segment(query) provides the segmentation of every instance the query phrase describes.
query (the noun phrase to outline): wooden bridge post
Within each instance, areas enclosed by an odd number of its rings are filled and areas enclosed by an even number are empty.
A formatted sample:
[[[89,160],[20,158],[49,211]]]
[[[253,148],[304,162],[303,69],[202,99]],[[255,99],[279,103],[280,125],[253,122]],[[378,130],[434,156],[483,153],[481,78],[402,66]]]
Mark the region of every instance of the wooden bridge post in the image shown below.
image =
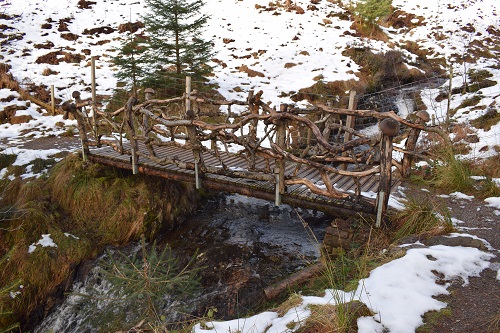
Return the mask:
[[[382,218],[387,210],[389,198],[391,191],[391,177],[392,161],[393,137],[398,134],[400,127],[399,122],[390,118],[386,118],[380,122],[379,127],[382,133],[380,151],[380,177],[379,188],[376,202],[377,214],[376,227],[380,227]]]
[[[147,136],[147,134],[149,126],[149,116],[145,114],[143,114],[143,127],[144,135]],[[146,88],[145,91],[145,100],[147,101],[152,100],[155,93],[154,89],[152,88]]]
[[[133,106],[139,101],[135,96],[131,96],[127,102],[125,106],[125,112],[126,122],[128,129],[128,134],[130,142],[131,148],[131,155],[132,171],[134,175],[138,173],[138,167],[137,163],[138,161],[138,157],[137,153],[139,149],[138,150],[138,145],[136,137],[134,120],[133,113]]]
[[[92,101],[95,107],[97,104],[96,83],[96,66],[95,62],[96,58],[97,57],[93,56],[91,58],[91,79],[92,97]],[[97,117],[97,113],[92,108],[92,123],[93,131],[96,137],[96,140],[98,140]]]
[[[411,128],[405,145],[405,150],[409,152],[414,153],[416,148],[417,141],[421,130],[417,128]],[[413,160],[413,156],[410,154],[404,154],[402,165],[402,177],[409,177]],[[417,115],[416,124],[424,124],[430,120],[430,116],[428,112],[424,111],[420,111],[416,113],[416,117]]]
[[[200,162],[203,166],[203,161],[200,149],[201,144],[198,142],[197,137],[196,130],[195,126],[189,125],[191,126],[186,126],[186,128],[188,139],[192,146],[194,158],[195,174],[195,183],[196,189],[200,189],[201,185],[199,173],[200,171]],[[185,118],[191,120],[195,119],[195,113],[191,109],[191,102],[190,98],[191,94],[191,77],[187,76],[186,79],[185,102]]]
[[[276,178],[275,191],[275,205],[278,206],[282,204],[282,200],[281,196],[285,193],[285,159],[277,159],[275,162],[275,174]],[[281,149],[285,150],[286,138],[286,127],[285,120],[279,120],[277,125],[276,132],[276,143]],[[288,104],[280,104],[280,112],[287,112]]]
[[[85,122],[81,114],[78,112],[76,104],[69,101],[65,101],[61,106],[62,110],[66,113],[72,113],[77,122],[78,131],[82,147],[82,160],[86,163],[89,152],[88,139],[86,129]]]
[[[56,109],[55,106],[55,90],[54,85],[52,85],[50,86],[51,96],[51,115],[54,116],[55,114]]]
[[[355,99],[356,91],[354,90],[350,90],[349,97],[348,111],[349,110],[354,110],[355,108]],[[355,121],[355,116],[349,115],[348,114],[346,121],[346,125],[344,126],[348,129],[354,129]],[[351,140],[352,136],[350,132],[346,131],[344,133],[344,143],[345,143]],[[342,170],[347,170],[347,165],[348,164],[344,163],[340,166]],[[343,152],[342,156],[347,156],[347,152]]]

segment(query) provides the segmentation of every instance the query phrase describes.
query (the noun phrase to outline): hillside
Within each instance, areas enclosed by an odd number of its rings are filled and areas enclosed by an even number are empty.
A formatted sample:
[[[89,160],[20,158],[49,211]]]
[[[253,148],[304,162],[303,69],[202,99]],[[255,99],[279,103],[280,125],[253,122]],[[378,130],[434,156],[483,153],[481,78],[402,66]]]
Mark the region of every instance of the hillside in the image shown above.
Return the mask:
[[[345,107],[350,89],[356,90],[358,109],[394,110],[404,117],[421,110],[428,111],[434,123],[449,131],[457,158],[480,166],[493,183],[499,183],[500,123],[500,3],[496,0],[393,0],[393,12],[373,29],[366,29],[355,15],[356,0],[297,0],[288,5],[285,0],[208,0],[204,10],[212,17],[203,37],[212,41],[215,55],[210,64],[214,68],[206,83],[217,90],[212,92],[226,99],[245,100],[251,90],[263,91],[263,100],[272,107],[285,103],[302,107],[330,102],[339,107]],[[117,69],[111,60],[127,34],[144,32],[141,17],[146,11],[144,0],[21,0],[0,0],[0,185],[19,178],[32,179],[47,173],[48,168],[79,147],[74,120],[64,118],[59,110],[53,115],[29,100],[27,92],[38,100],[50,104],[50,87],[54,86],[57,105],[72,99],[73,91],[81,91],[83,99],[91,97],[91,58],[95,57],[97,65],[97,95],[102,108],[125,104],[129,88],[113,76]],[[430,310],[441,311],[449,302],[459,310],[431,332],[441,329],[460,329],[457,320],[468,320],[467,330],[474,326],[479,312],[499,320],[498,303],[494,297],[488,298],[488,290],[498,290],[498,220],[500,205],[497,198],[474,197],[414,185],[400,190],[399,200],[414,194],[441,197],[449,209],[456,230],[472,234],[459,238],[485,238],[491,243],[481,241],[462,251],[461,246],[412,242],[410,254],[383,266],[363,282],[374,291],[367,293],[362,284],[346,296],[362,300],[367,295],[374,308],[391,315],[383,318],[366,315],[359,332],[412,332],[422,323],[421,316]],[[324,297],[305,297],[303,306],[292,307],[290,317],[279,316],[274,312],[264,312],[253,317],[256,327],[246,328],[245,332],[265,332],[272,325],[279,332],[287,331],[300,311],[301,321],[308,313],[307,304],[322,305],[331,294],[327,291]],[[211,331],[224,332],[234,329],[235,321],[195,326],[197,332]],[[467,313],[477,297],[485,301],[473,313]],[[424,135],[420,143],[424,147],[434,138]],[[421,162],[417,168],[425,177],[426,163]],[[418,284],[423,289],[422,296],[411,287]],[[402,275],[407,285],[398,285]],[[484,270],[488,280],[482,280]]]
[[[426,1],[420,4],[399,0],[393,2],[394,12],[375,32],[365,32],[355,20],[352,1],[297,1],[288,8],[281,1],[208,1],[205,10],[212,17],[204,37],[213,42],[216,55],[213,60],[214,74],[208,79],[219,87],[218,92],[227,99],[245,99],[250,89],[264,91],[263,99],[273,105],[284,103],[306,105],[315,100],[341,100],[350,88],[358,90],[358,99],[363,103],[363,96],[401,94],[407,83],[420,82],[423,88],[404,109],[426,109],[440,123],[446,120],[448,81],[449,72],[453,67],[452,96],[450,105],[453,121],[476,125],[469,128],[480,140],[473,144],[470,155],[476,157],[494,154],[495,134],[499,129],[497,107],[499,93],[499,23],[498,4],[495,0],[473,1]],[[102,101],[113,95],[118,83],[112,75],[116,70],[110,59],[115,55],[121,39],[131,32],[141,33],[140,19],[145,10],[142,1],[123,0],[89,1],[53,1],[44,5],[34,0],[20,2],[2,1],[0,42],[2,46],[1,62],[9,66],[11,74],[21,85],[46,102],[50,102],[49,87],[54,84],[57,103],[70,99],[73,91],[81,91],[84,99],[90,96],[90,58],[97,57],[97,94]],[[361,105],[367,108],[394,109],[399,106],[382,99],[382,103]],[[2,91],[2,104],[9,105],[8,91]],[[393,87],[398,87],[397,91],[387,91]]]

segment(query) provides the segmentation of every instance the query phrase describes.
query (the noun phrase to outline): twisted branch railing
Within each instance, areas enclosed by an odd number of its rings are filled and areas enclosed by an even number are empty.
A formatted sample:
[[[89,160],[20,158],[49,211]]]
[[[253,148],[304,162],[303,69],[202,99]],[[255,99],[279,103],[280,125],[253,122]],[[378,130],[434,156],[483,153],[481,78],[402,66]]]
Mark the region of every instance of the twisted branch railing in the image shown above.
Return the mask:
[[[276,190],[276,204],[281,202],[280,196],[286,193],[286,186],[297,185],[305,186],[313,193],[335,199],[343,199],[361,194],[359,178],[380,173],[380,191],[384,194],[377,205],[385,212],[390,191],[392,166],[395,165],[404,176],[408,175],[411,159],[416,155],[415,144],[421,130],[442,134],[438,128],[425,126],[425,119],[418,118],[415,123],[402,118],[392,112],[381,113],[369,110],[356,110],[332,108],[324,105],[303,109],[282,105],[278,111],[262,101],[262,92],[250,93],[246,101],[213,100],[201,97],[187,89],[183,96],[169,99],[153,99],[151,89],[146,89],[145,99],[141,104],[136,97],[131,97],[123,107],[113,112],[103,112],[91,101],[75,99],[76,103],[66,102],[62,105],[63,111],[73,113],[77,121],[84,156],[89,154],[89,146],[109,146],[121,154],[131,155],[132,167],[135,174],[140,159],[147,159],[161,165],[171,164],[183,169],[195,170],[197,177],[207,173],[274,183]],[[397,132],[384,132],[377,136],[370,137],[350,127],[346,127],[340,119],[341,116],[374,117],[382,122],[391,122],[397,124]],[[408,127],[411,133],[406,146],[409,150],[397,148],[404,153],[405,158],[402,162],[392,160],[392,138],[399,132],[399,124]],[[193,151],[194,163],[183,161],[173,156],[159,157],[156,152],[157,147],[179,146]],[[356,185],[355,193],[349,193],[337,188],[330,182],[333,175],[352,177]],[[246,169],[235,169],[227,166],[221,156],[222,151],[243,156],[247,162]],[[190,108],[191,102],[199,105],[228,106],[228,113],[194,111]],[[321,184],[314,183],[310,179],[299,177],[299,170],[305,166],[317,170],[321,177]],[[174,117],[166,115],[161,108],[173,103],[184,104],[185,111]],[[210,154],[218,160],[219,165],[207,165],[203,159],[203,152]],[[334,131],[339,137],[348,133],[346,142],[334,143],[329,138]],[[91,106],[96,117],[92,123],[82,108]],[[231,106],[246,107],[245,111],[237,113],[232,112]],[[285,173],[286,166],[293,162],[295,166],[293,173]],[[223,122],[213,123],[213,117],[225,118]],[[139,141],[145,145],[146,150],[140,150]],[[340,164],[349,165],[341,169]]]

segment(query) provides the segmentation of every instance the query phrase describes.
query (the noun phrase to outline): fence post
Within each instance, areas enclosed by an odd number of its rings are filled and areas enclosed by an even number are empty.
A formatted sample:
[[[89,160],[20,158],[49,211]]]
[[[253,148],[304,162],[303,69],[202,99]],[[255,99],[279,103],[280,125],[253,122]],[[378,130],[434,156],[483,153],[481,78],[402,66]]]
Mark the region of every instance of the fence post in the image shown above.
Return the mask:
[[[389,198],[391,191],[391,177],[392,161],[393,137],[398,134],[400,127],[399,122],[390,118],[386,118],[380,122],[379,127],[381,131],[380,156],[380,175],[379,188],[376,201],[377,215],[376,227],[380,227],[382,218],[387,210]]]
[[[202,155],[200,150],[201,146],[197,139],[196,130],[195,126],[189,124],[186,128],[188,139],[192,147],[193,151],[194,158],[195,176],[195,183],[196,189],[201,189],[200,174],[200,163],[203,168],[203,160]],[[191,102],[190,98],[191,92],[191,77],[187,76],[186,79],[185,102],[185,119],[193,120],[195,117],[195,113],[191,109]]]
[[[355,108],[355,99],[356,91],[354,90],[350,90],[349,99],[348,109],[350,110],[354,110]],[[354,129],[355,121],[355,116],[349,115],[348,115],[346,120],[346,124],[345,127],[349,129]],[[344,133],[344,143],[345,143],[351,140],[352,136],[350,132],[346,131]],[[341,165],[341,169],[343,170],[347,170],[347,163],[346,165],[345,163]],[[343,152],[341,156],[347,156],[347,152]]]
[[[99,137],[97,129],[97,115],[93,108],[97,106],[96,81],[96,66],[95,62],[96,58],[97,57],[93,56],[91,58],[91,81],[92,97],[93,107],[91,113],[92,111],[92,125],[94,134],[95,134],[96,139],[97,141]]]
[[[53,117],[55,114],[55,96],[54,85],[51,85],[50,89],[51,93],[51,111]]]
[[[417,128],[411,128],[407,139],[405,145],[405,149],[406,151],[414,153],[416,149],[416,146],[418,139],[421,130]],[[402,165],[402,177],[407,178],[410,174],[413,159],[413,155],[408,154],[404,154]],[[430,116],[428,112],[424,111],[419,111],[416,115],[417,119],[416,119],[415,123],[420,125],[424,124],[430,120]]]
[[[282,204],[282,200],[281,196],[285,193],[285,159],[277,159],[275,162],[275,175],[276,179],[275,190],[275,205],[278,206]],[[276,131],[276,143],[281,149],[285,150],[286,132],[286,127],[285,120],[278,120]],[[288,104],[280,104],[280,112],[287,112]]]

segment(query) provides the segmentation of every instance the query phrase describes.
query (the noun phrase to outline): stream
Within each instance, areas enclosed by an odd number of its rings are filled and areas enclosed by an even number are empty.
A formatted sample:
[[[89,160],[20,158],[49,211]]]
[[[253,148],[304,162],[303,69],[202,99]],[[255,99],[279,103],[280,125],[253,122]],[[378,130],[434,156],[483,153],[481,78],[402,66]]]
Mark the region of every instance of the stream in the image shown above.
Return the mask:
[[[219,195],[206,200],[195,215],[187,218],[180,228],[157,239],[158,248],[169,246],[180,263],[186,263],[191,256],[196,255],[195,267],[204,267],[198,273],[201,288],[189,297],[166,294],[162,296],[161,314],[166,322],[182,321],[191,316],[200,317],[216,309],[215,319],[228,319],[243,315],[265,303],[264,288],[283,279],[318,259],[319,248],[325,229],[334,218],[319,212],[292,208],[286,205],[275,207],[274,203],[238,195]],[[140,242],[135,242],[123,248],[110,248],[97,259],[82,265],[69,292],[60,304],[56,306],[36,328],[33,332],[106,332],[115,331],[136,325],[140,320],[142,315],[135,303],[127,301],[127,295],[117,292],[103,273],[102,265],[109,265],[110,256],[121,253],[129,257],[141,250]]]

